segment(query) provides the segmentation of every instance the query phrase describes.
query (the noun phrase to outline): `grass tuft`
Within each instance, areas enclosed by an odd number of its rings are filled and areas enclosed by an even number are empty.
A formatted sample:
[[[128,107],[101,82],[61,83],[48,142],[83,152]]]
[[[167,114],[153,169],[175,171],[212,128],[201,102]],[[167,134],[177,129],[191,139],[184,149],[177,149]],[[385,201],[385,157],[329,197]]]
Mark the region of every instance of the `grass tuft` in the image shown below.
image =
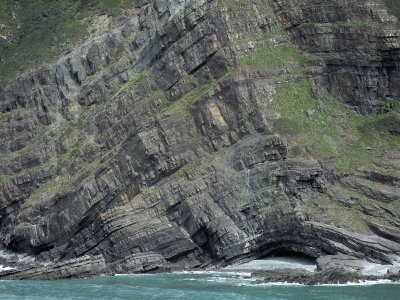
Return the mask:
[[[88,35],[87,29],[93,16],[106,13],[117,17],[127,8],[140,6],[148,1],[142,0],[80,0],[72,1],[54,0],[50,1],[38,0],[0,0],[0,36],[7,36],[9,43],[2,43],[0,47],[1,66],[0,71],[0,84],[5,83],[19,73],[38,66],[49,61],[69,49],[81,39]]]
[[[363,165],[374,169],[373,161],[386,159],[380,154],[389,151],[400,151],[400,126],[400,114],[397,110],[371,117],[365,117],[352,112],[343,104],[331,98],[324,99],[324,111],[320,112],[311,94],[312,85],[305,79],[284,85],[276,91],[274,99],[275,108],[280,114],[272,120],[274,130],[282,135],[287,137],[297,145],[303,147],[312,156],[326,163],[331,167],[343,173],[352,172]]]
[[[297,64],[301,65],[305,63],[310,60],[310,57],[301,52],[300,50],[293,46],[287,45],[272,46],[268,45],[261,45],[257,47],[255,54],[243,58],[243,62],[249,66],[258,69],[268,67],[274,70],[277,70]]]

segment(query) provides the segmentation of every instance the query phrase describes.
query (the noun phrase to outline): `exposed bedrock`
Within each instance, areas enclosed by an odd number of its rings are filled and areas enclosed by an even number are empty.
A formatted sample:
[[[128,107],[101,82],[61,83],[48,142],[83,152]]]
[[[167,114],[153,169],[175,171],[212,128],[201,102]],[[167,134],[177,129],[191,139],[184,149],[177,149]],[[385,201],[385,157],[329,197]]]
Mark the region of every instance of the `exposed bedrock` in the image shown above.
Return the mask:
[[[279,13],[284,27],[289,31],[296,42],[302,49],[326,58],[326,65],[323,78],[324,84],[332,94],[340,98],[358,112],[368,115],[374,114],[379,111],[378,100],[399,99],[399,85],[400,45],[399,41],[400,33],[396,26],[389,26],[396,23],[396,19],[379,6],[377,1],[372,1],[360,6],[354,1],[341,2],[337,1],[295,1],[275,0],[276,6],[280,9]]]
[[[23,75],[0,88],[1,127],[0,132],[0,238],[4,249],[34,255],[37,261],[0,274],[0,278],[21,279],[55,279],[123,272],[147,272],[220,266],[265,257],[279,250],[302,253],[315,258],[327,255],[344,254],[374,262],[391,263],[400,253],[399,232],[399,211],[393,210],[399,200],[400,176],[360,168],[352,172],[340,172],[318,159],[308,147],[300,148],[275,130],[281,107],[274,104],[274,94],[295,82],[306,82],[319,110],[324,111],[324,93],[334,95],[353,114],[374,115],[392,107],[400,98],[400,81],[399,30],[389,29],[397,21],[378,6],[349,1],[305,1],[287,0],[234,2],[210,0],[155,0],[143,5],[109,32],[86,41],[53,63]],[[329,218],[329,208],[320,207],[319,199],[355,212],[354,220],[363,225],[359,231],[352,220]],[[395,115],[387,119],[388,136],[395,136],[399,118]],[[284,62],[271,50],[292,51]],[[400,157],[394,149],[390,154],[394,165],[399,163]],[[373,206],[356,202],[364,197],[375,201]],[[314,112],[298,110],[312,120]],[[336,193],[335,187],[348,191],[346,195]]]

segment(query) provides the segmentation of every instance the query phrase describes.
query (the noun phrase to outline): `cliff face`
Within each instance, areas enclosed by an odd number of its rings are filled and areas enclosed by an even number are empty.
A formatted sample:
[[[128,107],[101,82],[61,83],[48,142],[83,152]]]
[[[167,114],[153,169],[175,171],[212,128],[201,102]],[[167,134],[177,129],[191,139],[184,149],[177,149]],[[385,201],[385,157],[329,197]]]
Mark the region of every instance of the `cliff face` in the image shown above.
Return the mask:
[[[400,33],[397,20],[378,2],[306,0],[233,1],[213,0],[154,0],[133,10],[130,17],[104,33],[88,40],[55,62],[19,77],[0,88],[0,154],[0,236],[3,249],[36,255],[36,265],[19,266],[24,271],[9,271],[0,276],[8,278],[61,278],[113,272],[144,272],[167,269],[218,266],[263,257],[282,250],[300,253],[313,257],[342,253],[379,262],[392,262],[400,252],[400,117],[398,111],[400,96]]]

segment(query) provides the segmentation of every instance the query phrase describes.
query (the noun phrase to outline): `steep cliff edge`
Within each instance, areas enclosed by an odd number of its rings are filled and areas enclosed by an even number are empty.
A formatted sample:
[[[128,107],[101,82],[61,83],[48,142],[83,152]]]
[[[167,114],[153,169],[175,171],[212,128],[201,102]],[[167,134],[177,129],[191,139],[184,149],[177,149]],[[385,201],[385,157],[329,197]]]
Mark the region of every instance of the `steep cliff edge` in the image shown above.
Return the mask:
[[[142,272],[224,265],[264,257],[281,250],[301,253],[315,258],[330,254],[345,254],[376,262],[392,262],[400,253],[400,41],[399,23],[376,1],[272,0],[268,1],[178,0],[141,1],[128,18],[115,25],[113,29],[89,39],[55,62],[21,76],[0,87],[0,217],[0,236],[3,249],[35,255],[37,261],[0,274],[1,278],[60,278],[86,276],[111,272]]]

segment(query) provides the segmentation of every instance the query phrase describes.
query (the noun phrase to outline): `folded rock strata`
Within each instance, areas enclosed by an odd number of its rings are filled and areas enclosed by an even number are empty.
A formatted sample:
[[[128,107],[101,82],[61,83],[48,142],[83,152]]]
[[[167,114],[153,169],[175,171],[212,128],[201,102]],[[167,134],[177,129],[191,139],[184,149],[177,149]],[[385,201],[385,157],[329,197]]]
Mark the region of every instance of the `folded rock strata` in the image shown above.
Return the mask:
[[[331,117],[340,123],[350,114],[356,118],[373,118],[378,114],[384,115],[384,139],[395,139],[399,134],[400,118],[396,112],[385,113],[400,100],[400,30],[396,29],[397,20],[373,2],[308,0],[232,1],[202,0],[156,0],[145,3],[110,31],[88,40],[54,62],[22,75],[0,87],[0,161],[0,240],[4,249],[36,256],[36,263],[0,273],[0,279],[55,279],[124,272],[145,272],[222,266],[264,257],[280,249],[315,257],[341,253],[380,263],[391,263],[400,253],[399,233],[400,217],[399,203],[400,177],[398,172],[387,174],[382,169],[400,166],[400,153],[397,146],[376,157],[375,168],[359,166],[344,171],[334,167],[327,156],[320,157],[309,147],[295,141],[308,140],[300,134],[314,129],[280,117],[284,113],[298,115],[312,123],[329,110],[331,96],[346,109]],[[344,132],[340,137],[346,146],[356,144],[358,137]],[[308,110],[296,104],[306,93],[314,108]],[[293,103],[286,108],[275,96],[287,94]],[[322,140],[337,149],[326,135]],[[293,86],[306,89],[292,91]]]

